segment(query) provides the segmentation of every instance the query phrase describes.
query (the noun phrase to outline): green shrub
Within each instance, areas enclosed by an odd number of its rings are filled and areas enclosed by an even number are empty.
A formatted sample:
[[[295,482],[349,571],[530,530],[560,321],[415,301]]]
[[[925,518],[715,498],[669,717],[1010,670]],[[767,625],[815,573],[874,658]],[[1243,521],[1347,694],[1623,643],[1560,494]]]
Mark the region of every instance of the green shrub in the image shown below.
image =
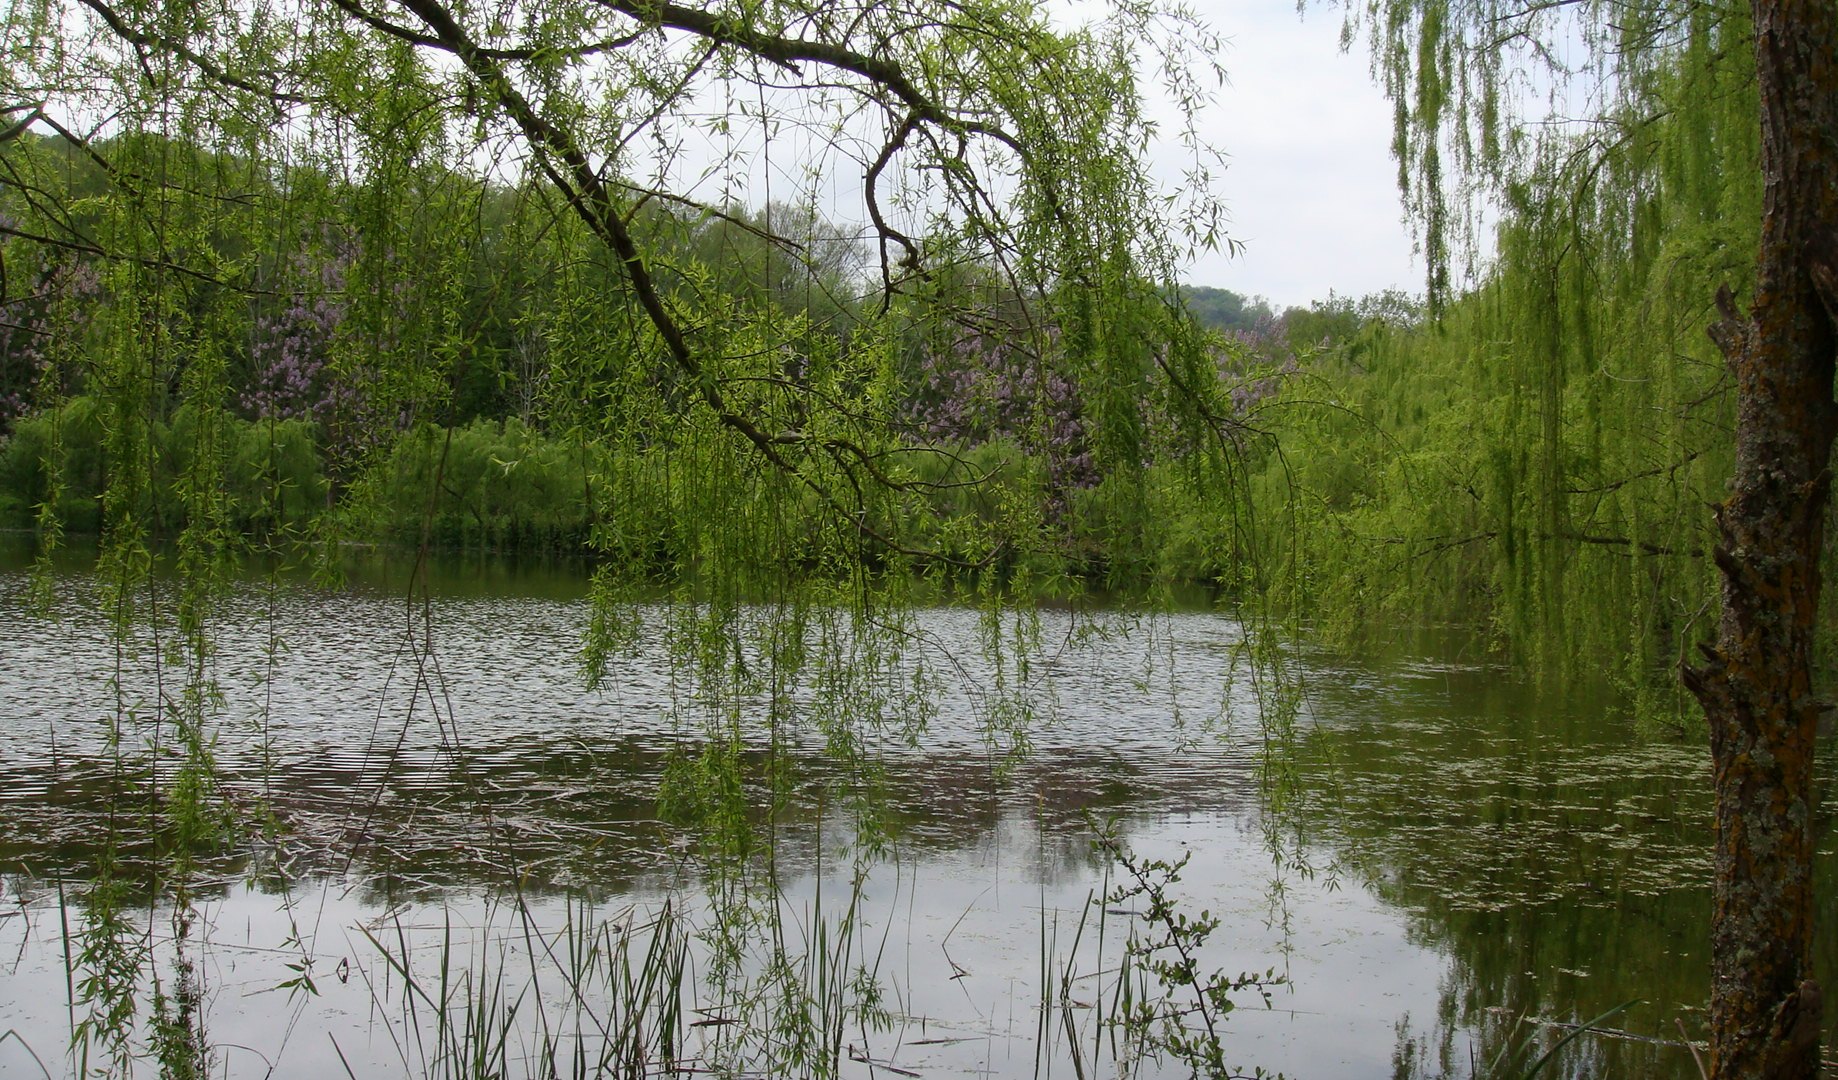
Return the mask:
[[[368,471],[349,507],[349,523],[354,531],[394,542],[415,543],[425,537],[441,547],[543,550],[578,548],[587,538],[592,519],[586,451],[546,437],[516,419],[502,421],[478,420],[450,432],[424,425],[403,437]]]

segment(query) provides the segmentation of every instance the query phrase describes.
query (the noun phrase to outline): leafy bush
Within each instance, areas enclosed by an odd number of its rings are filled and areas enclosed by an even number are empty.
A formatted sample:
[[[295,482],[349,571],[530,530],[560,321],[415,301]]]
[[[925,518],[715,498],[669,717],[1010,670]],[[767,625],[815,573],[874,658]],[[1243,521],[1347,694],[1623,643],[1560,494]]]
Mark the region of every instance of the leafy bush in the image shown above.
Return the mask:
[[[543,549],[577,548],[587,539],[593,518],[588,451],[551,439],[513,418],[505,421],[479,420],[449,431],[423,425],[402,438],[370,469],[350,507],[350,522],[355,531],[395,542],[416,543],[424,537],[439,547]]]
[[[79,395],[57,408],[22,417],[0,450],[0,528],[32,528],[37,524],[41,508],[55,488],[57,495],[55,513],[66,531],[92,534],[101,528],[101,496],[108,479],[103,460],[107,435],[104,413],[96,399]],[[223,439],[222,482],[229,525],[247,534],[260,535],[310,521],[326,509],[328,494],[313,423],[300,420],[248,421],[220,416]],[[149,519],[170,535],[184,526],[182,503],[174,487],[192,463],[202,424],[196,408],[189,405],[178,408],[168,422],[151,424],[153,476]]]

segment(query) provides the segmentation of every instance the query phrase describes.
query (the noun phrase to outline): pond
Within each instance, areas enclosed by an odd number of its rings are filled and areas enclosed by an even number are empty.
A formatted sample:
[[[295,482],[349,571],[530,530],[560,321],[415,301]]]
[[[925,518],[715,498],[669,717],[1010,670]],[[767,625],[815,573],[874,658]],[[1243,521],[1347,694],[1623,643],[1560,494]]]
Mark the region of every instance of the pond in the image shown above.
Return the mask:
[[[124,1043],[90,1040],[87,1061],[149,1076],[187,1054],[214,1076],[514,1076],[689,1072],[871,1076],[1189,1076],[1160,1026],[1122,1023],[1133,1008],[1185,1008],[1186,1032],[1212,1025],[1226,1065],[1299,1077],[1463,1077],[1528,1063],[1586,1022],[1634,1000],[1561,1048],[1543,1076],[1696,1076],[1686,1037],[1701,1038],[1707,977],[1709,805],[1707,753],[1695,743],[1644,740],[1604,687],[1538,688],[1455,642],[1353,658],[1296,646],[1302,697],[1293,731],[1262,725],[1239,625],[1219,613],[1040,612],[1034,656],[990,660],[986,623],[974,610],[927,608],[900,627],[912,643],[885,683],[921,676],[907,716],[838,749],[837,729],[809,723],[776,740],[762,716],[816,714],[826,700],[809,685],[723,697],[685,677],[677,626],[661,607],[638,610],[632,649],[591,692],[580,675],[585,582],[569,571],[456,563],[412,603],[402,569],[379,564],[338,590],[255,576],[235,588],[215,622],[213,755],[228,803],[274,823],[199,861],[182,889],[144,887],[152,790],[177,768],[153,703],[178,691],[150,636],[119,652],[81,572],[63,578],[55,619],[28,612],[24,571],[0,567],[0,861],[9,893],[0,925],[0,1076],[70,1075],[72,1033],[108,995],[95,970],[110,955],[136,1015]],[[707,715],[733,714],[733,757],[753,810],[714,852],[708,827],[660,819],[664,775],[698,754]],[[1216,916],[1211,934],[1182,934],[1202,976],[1260,976],[1202,1016],[1190,988],[1164,989],[1148,969],[1157,894],[1181,917]],[[99,913],[113,913],[120,949],[98,950]],[[105,860],[125,887],[103,894],[93,883]],[[1830,832],[1820,853],[1823,896],[1832,896]],[[1838,974],[1830,931],[1820,941],[1824,978]],[[1142,865],[1186,858],[1176,880]]]

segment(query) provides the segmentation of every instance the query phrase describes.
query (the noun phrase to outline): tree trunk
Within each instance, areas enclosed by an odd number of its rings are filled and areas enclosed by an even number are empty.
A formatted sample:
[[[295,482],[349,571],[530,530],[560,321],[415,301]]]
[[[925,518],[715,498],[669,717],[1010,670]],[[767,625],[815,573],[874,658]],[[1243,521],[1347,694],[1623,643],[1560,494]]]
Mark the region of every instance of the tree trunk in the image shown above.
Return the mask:
[[[1813,693],[1811,663],[1832,446],[1838,423],[1833,387],[1838,314],[1838,9],[1832,0],[1752,0],[1762,115],[1763,218],[1756,292],[1748,315],[1738,314],[1727,290],[1718,297],[1724,317],[1711,331],[1734,376],[1738,411],[1735,476],[1717,514],[1723,607],[1715,646],[1705,646],[1706,663],[1683,674],[1709,718],[1716,802],[1710,1072],[1715,1079],[1816,1080],[1818,1069],[1822,995],[1811,971],[1816,797],[1813,774],[1816,723],[1823,703]]]

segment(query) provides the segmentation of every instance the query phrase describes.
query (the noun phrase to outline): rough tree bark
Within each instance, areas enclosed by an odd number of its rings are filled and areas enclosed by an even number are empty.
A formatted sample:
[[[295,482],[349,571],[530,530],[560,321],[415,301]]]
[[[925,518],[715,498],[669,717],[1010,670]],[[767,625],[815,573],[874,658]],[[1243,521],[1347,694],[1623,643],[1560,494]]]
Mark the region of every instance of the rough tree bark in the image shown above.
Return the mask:
[[[1812,973],[1815,726],[1822,705],[1812,686],[1812,642],[1821,581],[1819,564],[1838,411],[1832,392],[1838,327],[1838,5],[1831,0],[1753,0],[1765,191],[1757,284],[1750,311],[1740,314],[1726,288],[1717,298],[1724,318],[1711,329],[1734,377],[1738,406],[1736,467],[1728,498],[1717,509],[1723,609],[1715,644],[1704,646],[1706,662],[1683,673],[1709,720],[1716,803],[1710,1072],[1715,1079],[1815,1080],[1818,1074],[1822,993]]]

